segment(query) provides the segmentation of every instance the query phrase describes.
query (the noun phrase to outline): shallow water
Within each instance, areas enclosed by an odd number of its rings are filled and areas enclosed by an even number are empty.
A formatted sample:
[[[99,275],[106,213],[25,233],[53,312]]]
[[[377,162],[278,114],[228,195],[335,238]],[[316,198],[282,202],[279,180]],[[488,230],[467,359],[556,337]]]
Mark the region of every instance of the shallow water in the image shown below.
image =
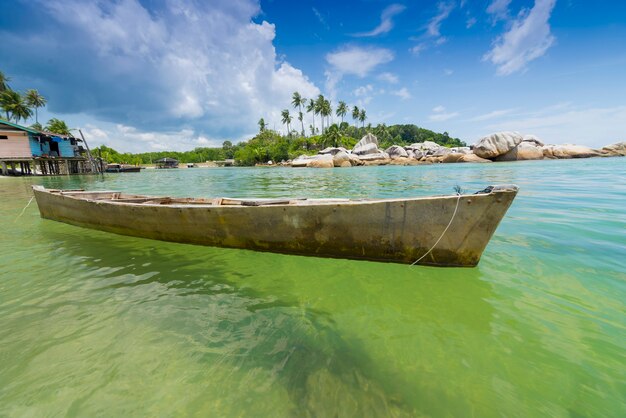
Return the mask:
[[[0,178],[0,416],[354,416],[599,417],[626,416],[626,158],[406,167],[367,167],[348,169],[235,168],[144,171],[139,174],[113,174],[102,177]],[[455,185],[472,192],[497,183],[518,183],[521,192],[493,237],[477,269],[431,268],[359,261],[323,259],[184,245],[119,236],[40,219],[35,201],[19,216],[31,195],[30,184],[63,188],[112,189],[138,193],[179,196],[281,197],[387,197],[451,193]]]

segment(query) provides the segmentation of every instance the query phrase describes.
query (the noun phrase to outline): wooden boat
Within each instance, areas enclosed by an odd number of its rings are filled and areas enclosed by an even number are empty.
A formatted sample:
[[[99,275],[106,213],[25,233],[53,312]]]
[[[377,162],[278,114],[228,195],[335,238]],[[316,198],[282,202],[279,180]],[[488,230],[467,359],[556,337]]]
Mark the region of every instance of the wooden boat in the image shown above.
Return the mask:
[[[476,193],[429,197],[381,199],[218,199],[156,197],[128,194],[112,191],[59,190],[33,186],[41,217],[79,226],[132,236],[184,243],[314,256],[358,259],[442,266],[475,266],[498,225],[517,194],[518,188],[512,185],[489,187]]]

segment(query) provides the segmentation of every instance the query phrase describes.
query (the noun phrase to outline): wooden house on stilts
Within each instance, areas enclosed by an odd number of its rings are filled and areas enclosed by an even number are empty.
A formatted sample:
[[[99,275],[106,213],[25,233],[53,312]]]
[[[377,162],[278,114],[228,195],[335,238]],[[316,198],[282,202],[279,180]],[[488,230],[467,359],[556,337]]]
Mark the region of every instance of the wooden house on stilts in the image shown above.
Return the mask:
[[[40,131],[9,122],[5,120],[0,120],[0,170],[2,175],[62,175],[88,173],[92,171],[92,166],[84,155],[84,149],[80,140],[72,136],[55,134],[50,132]]]

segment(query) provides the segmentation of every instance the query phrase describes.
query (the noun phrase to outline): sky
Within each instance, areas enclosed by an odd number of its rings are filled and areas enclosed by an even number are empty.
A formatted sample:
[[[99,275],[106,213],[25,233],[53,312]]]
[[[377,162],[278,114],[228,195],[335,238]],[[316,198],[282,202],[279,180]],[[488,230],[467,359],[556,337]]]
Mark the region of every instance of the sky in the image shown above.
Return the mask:
[[[22,91],[34,87],[49,100],[46,108],[39,111],[40,122],[56,116],[83,130],[91,146],[105,144],[121,151],[189,150],[201,146],[220,146],[225,139],[234,142],[249,139],[258,131],[257,121],[262,117],[272,129],[284,130],[279,113],[286,108],[295,116],[290,97],[295,90],[308,99],[323,93],[336,106],[339,100],[366,109],[369,124],[413,124],[457,137],[470,144],[493,132],[507,130],[536,135],[547,143],[573,143],[597,147],[626,139],[626,1],[597,0],[494,0],[390,1],[368,0],[321,1],[299,0],[128,0],[94,1],[72,0],[0,0],[0,70],[11,78],[10,87]],[[305,117],[306,127],[313,122]]]

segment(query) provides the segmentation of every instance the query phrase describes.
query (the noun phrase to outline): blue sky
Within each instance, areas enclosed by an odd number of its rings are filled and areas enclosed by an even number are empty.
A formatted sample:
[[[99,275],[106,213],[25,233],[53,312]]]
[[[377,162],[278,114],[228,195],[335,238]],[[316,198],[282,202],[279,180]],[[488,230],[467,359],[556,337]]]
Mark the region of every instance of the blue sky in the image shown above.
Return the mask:
[[[445,131],[470,143],[491,132],[508,129],[536,135],[548,143],[578,143],[597,147],[626,138],[626,1],[541,0],[347,1],[220,0],[200,1],[150,0],[86,1],[74,0],[0,1],[0,70],[11,77],[13,89],[37,88],[49,101],[48,108],[40,112],[40,119],[62,117],[73,127],[81,127],[93,144],[106,144],[123,151],[182,150],[247,139],[256,132],[258,119],[263,116],[270,126],[281,130],[280,111],[289,107],[293,90],[311,98],[319,94],[365,108],[370,123],[412,123],[438,131]]]

